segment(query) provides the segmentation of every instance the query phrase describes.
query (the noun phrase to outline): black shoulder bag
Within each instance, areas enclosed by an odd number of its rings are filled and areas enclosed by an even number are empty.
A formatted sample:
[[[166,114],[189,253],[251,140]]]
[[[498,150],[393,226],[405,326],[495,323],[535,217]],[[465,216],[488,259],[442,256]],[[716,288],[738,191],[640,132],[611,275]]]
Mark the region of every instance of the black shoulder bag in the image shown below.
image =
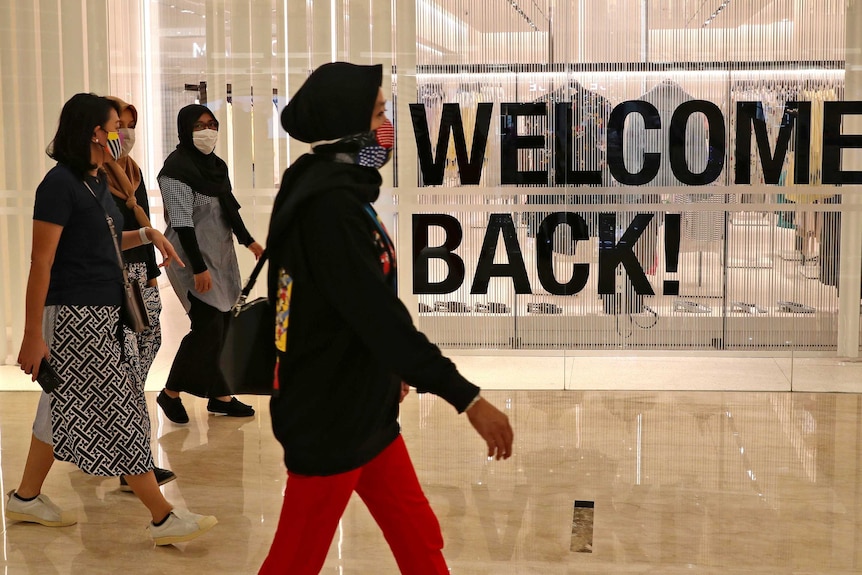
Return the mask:
[[[275,320],[272,306],[266,297],[261,297],[248,302],[247,299],[267,258],[267,253],[264,251],[231,310],[224,344],[220,358],[220,367],[223,375],[232,394],[272,395],[276,360],[275,335]]]

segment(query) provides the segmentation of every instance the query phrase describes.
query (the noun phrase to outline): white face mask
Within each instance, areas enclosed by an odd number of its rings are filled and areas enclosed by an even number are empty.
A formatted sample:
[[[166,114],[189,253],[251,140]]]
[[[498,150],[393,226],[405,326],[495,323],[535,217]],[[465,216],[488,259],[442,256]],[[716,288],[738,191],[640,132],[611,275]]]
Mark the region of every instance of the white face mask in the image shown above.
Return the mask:
[[[193,141],[196,148],[205,155],[212,153],[216,145],[218,138],[218,130],[205,129],[204,130],[193,132]]]
[[[120,128],[119,131],[121,143],[121,150],[120,157],[128,156],[135,143],[135,128]]]

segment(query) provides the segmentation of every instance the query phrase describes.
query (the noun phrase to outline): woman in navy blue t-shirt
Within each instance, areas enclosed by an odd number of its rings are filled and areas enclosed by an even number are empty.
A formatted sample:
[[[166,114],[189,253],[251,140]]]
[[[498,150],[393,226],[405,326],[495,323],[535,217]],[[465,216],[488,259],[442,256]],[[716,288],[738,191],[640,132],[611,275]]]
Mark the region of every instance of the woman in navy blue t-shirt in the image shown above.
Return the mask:
[[[18,488],[9,494],[6,518],[58,527],[75,523],[40,491],[54,458],[76,464],[85,473],[100,476],[123,476],[151,513],[150,535],[158,546],[193,539],[214,526],[217,520],[174,508],[162,495],[153,472],[149,419],[142,388],[131,383],[131,369],[122,352],[122,330],[120,320],[123,280],[115,240],[126,250],[150,242],[162,253],[164,265],[183,265],[172,246],[159,231],[149,228],[123,233],[123,218],[109,194],[105,173],[100,169],[106,158],[119,155],[118,114],[107,99],[91,94],[76,94],[65,104],[48,154],[58,162],[38,186],[35,197],[31,264],[27,287],[25,331],[18,359],[22,370],[36,379],[44,358],[63,381],[57,389],[41,397],[24,474]]]

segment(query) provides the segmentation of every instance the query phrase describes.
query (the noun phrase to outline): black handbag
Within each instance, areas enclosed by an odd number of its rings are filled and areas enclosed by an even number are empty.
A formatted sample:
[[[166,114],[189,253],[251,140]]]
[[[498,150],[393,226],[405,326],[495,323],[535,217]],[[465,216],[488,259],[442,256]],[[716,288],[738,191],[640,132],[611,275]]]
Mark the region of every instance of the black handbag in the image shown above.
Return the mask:
[[[230,390],[231,394],[272,395],[276,360],[275,335],[275,319],[273,309],[267,298],[262,297],[246,301],[267,258],[267,252],[263,252],[236,302],[230,311],[225,341],[220,358],[220,368]]]

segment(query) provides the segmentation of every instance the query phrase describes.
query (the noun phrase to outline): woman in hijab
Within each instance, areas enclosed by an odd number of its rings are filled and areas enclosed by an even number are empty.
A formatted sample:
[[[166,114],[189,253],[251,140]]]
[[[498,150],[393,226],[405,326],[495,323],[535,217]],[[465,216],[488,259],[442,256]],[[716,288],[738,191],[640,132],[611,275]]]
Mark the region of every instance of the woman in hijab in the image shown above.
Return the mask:
[[[274,434],[283,447],[288,475],[281,516],[270,550],[260,574],[310,575],[319,573],[344,509],[354,491],[361,497],[382,530],[402,573],[448,575],[440,526],[420,486],[400,432],[398,417],[403,383],[442,397],[468,419],[488,445],[488,457],[509,458],[514,434],[505,415],[478,394],[480,389],[461,376],[452,362],[415,327],[396,290],[397,266],[394,245],[372,206],[381,188],[380,168],[389,160],[394,142],[393,126],[385,116],[381,66],[360,66],[340,62],[323,65],[308,78],[282,113],[282,125],[292,137],[312,145],[312,153],[302,156],[286,171],[275,204],[269,232],[269,300],[276,303],[275,327],[277,355],[275,389],[271,404]]]
[[[175,423],[187,423],[189,418],[180,398],[181,392],[208,398],[207,410],[213,413],[239,417],[254,416],[254,408],[232,397],[219,366],[229,312],[241,290],[241,281],[232,234],[259,259],[264,250],[248,232],[239,214],[240,207],[233,194],[226,163],[214,153],[220,125],[209,109],[201,105],[188,105],[180,110],[177,119],[179,143],[167,159],[157,178],[163,199],[167,229],[165,234],[178,248],[180,255],[189,265],[183,269],[168,268],[170,282],[190,318],[190,331],[181,342],[165,385],[157,400],[167,417]]]
[[[107,175],[108,187],[116,205],[124,219],[123,231],[135,231],[151,228],[149,203],[141,169],[129,155],[136,141],[135,131],[138,120],[138,109],[119,98],[107,96],[119,116],[118,130],[120,147],[112,148],[112,156],[106,158],[102,166]],[[156,261],[155,250],[150,243],[123,252],[123,257],[130,281],[139,281],[149,321],[149,327],[139,334],[126,327],[124,336],[126,356],[136,377],[136,383],[143,392],[147,376],[161,343],[160,315],[162,304],[156,279],[161,273]],[[153,471],[160,486],[176,479],[176,475],[170,470],[155,467]],[[122,475],[119,487],[124,491],[132,491]]]

